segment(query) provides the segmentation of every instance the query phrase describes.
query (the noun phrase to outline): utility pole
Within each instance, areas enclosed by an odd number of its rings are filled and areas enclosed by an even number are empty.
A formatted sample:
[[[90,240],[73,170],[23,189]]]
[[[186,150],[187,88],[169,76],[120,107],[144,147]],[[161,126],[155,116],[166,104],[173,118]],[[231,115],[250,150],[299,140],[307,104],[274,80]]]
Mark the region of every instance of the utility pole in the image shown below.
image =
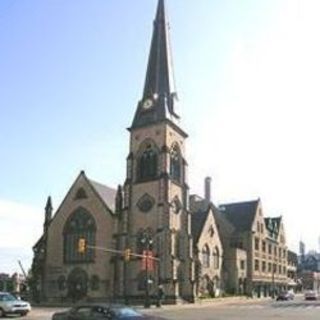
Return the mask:
[[[149,259],[153,257],[149,257],[149,255],[152,245],[153,241],[149,234],[144,233],[140,241],[145,249],[144,252],[145,258],[144,256],[145,262],[145,302],[144,304],[145,308],[149,308],[150,307],[150,303],[149,284]]]
[[[127,291],[127,264],[129,263],[131,254],[131,251],[128,247],[126,250],[125,248],[123,259],[124,263],[123,267],[124,272],[123,277],[123,287],[124,303],[127,305],[129,302]]]
[[[146,308],[150,307],[149,286],[149,261],[159,261],[159,258],[154,257],[149,254],[152,246],[153,240],[149,235],[145,235],[141,238],[141,242],[146,249],[143,254],[138,254],[133,252],[128,248],[123,251],[111,249],[103,247],[88,245],[85,238],[78,238],[78,245],[77,252],[84,254],[89,249],[93,249],[102,251],[106,252],[110,252],[115,254],[119,254],[123,255],[124,265],[124,297],[125,301],[128,301],[127,291],[126,274],[127,268],[127,264],[130,260],[131,257],[137,257],[145,260],[145,264],[146,276],[145,280],[146,284],[146,291],[145,306]]]

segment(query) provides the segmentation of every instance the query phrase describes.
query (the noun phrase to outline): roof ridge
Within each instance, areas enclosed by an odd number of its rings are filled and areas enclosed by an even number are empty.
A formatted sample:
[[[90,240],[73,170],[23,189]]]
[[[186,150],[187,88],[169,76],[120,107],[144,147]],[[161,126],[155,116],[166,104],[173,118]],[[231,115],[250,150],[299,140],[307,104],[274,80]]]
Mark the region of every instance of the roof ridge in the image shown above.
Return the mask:
[[[223,206],[234,205],[238,205],[252,203],[257,203],[261,200],[260,199],[257,199],[253,200],[239,201],[227,203],[218,204],[220,205],[217,207]]]
[[[109,186],[107,185],[92,179],[88,177],[87,178],[90,182],[101,186],[106,187],[108,188],[116,191],[118,189]]]

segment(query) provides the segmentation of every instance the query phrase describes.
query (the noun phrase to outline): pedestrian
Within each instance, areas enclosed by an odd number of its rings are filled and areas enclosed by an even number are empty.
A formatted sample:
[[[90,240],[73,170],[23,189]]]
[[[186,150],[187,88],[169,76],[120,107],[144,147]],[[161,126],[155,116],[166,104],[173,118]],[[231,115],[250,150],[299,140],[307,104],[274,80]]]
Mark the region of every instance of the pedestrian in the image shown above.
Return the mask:
[[[161,307],[165,296],[164,294],[164,290],[162,285],[159,285],[158,288],[157,307]]]

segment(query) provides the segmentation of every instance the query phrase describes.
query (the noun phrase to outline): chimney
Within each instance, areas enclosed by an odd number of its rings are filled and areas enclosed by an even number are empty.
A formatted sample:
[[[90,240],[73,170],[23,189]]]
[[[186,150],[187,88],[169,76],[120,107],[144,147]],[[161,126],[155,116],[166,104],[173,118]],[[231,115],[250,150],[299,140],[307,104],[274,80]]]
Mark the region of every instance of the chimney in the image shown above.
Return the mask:
[[[208,203],[211,202],[211,177],[206,177],[205,180],[205,199]]]

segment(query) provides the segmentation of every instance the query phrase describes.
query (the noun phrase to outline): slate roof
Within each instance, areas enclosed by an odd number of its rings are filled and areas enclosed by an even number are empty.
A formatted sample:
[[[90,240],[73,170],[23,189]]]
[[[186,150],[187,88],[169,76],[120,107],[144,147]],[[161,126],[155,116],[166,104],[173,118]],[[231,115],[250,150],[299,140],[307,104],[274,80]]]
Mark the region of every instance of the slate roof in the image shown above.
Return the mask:
[[[226,218],[234,227],[236,232],[242,232],[251,230],[254,219],[257,211],[257,207],[260,200],[254,200],[252,201],[242,202],[227,204],[223,204],[219,206],[219,211],[221,212],[222,216]]]
[[[200,236],[210,210],[212,211],[218,231],[219,237],[223,243],[226,238],[223,236],[230,235],[234,230],[233,226],[223,217],[219,210],[213,203],[209,203],[204,199],[197,197],[195,201],[190,202],[191,209],[192,213],[191,220],[191,229],[192,235],[194,239],[195,244],[196,244]]]
[[[157,10],[156,17],[154,21],[154,25],[150,51],[144,89],[142,98],[138,105],[131,128],[141,127],[165,120],[169,120],[175,124],[179,118],[175,111],[175,105],[177,101],[177,96],[175,87],[171,52],[169,34],[169,26],[166,13],[164,0],[159,0]],[[145,110],[142,106],[147,99],[151,102],[151,106]]]
[[[117,191],[117,190],[114,189],[102,184],[97,182],[90,179],[88,179],[88,180],[100,197],[110,209],[114,212],[115,208],[115,199]]]
[[[191,232],[194,240],[194,244],[196,244],[198,241],[202,231],[204,225],[208,215],[209,208],[207,208],[207,210],[202,211],[200,210],[196,212],[192,213],[191,218]]]

